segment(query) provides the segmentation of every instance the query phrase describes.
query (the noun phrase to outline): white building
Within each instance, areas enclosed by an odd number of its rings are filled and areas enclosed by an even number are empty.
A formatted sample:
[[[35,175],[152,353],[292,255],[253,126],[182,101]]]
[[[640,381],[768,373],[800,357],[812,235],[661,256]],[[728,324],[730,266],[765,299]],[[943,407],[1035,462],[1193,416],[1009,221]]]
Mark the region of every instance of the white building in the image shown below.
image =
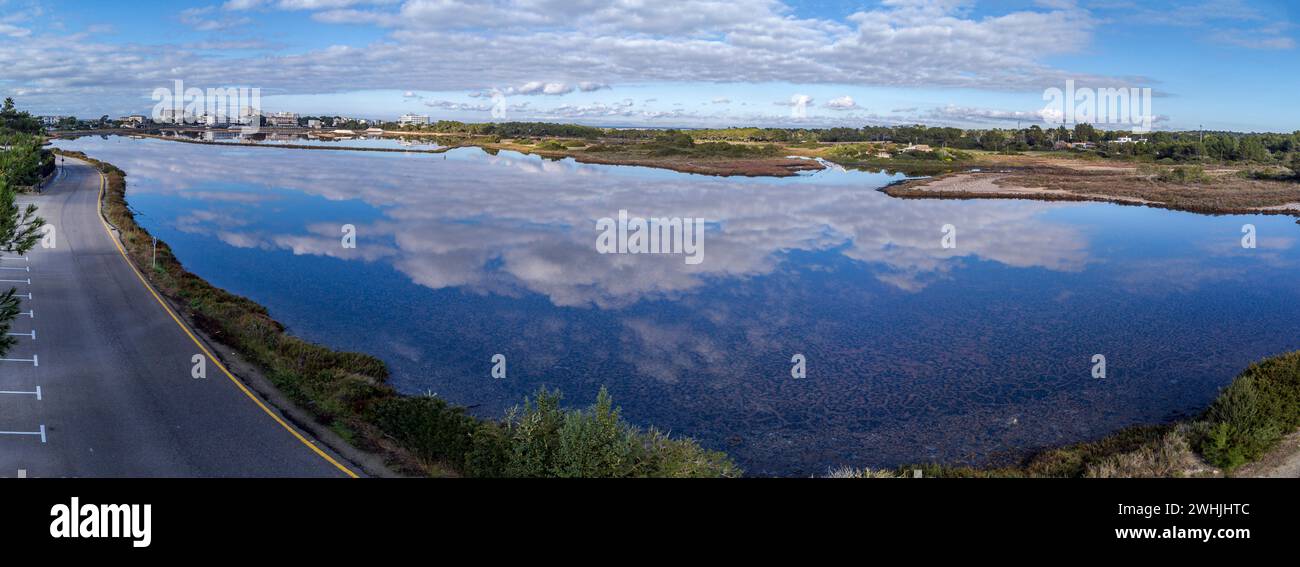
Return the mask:
[[[429,125],[430,120],[428,115],[405,114],[399,117],[399,126],[418,125]]]
[[[256,109],[250,106],[246,106],[241,109],[237,122],[242,125],[260,125],[262,116],[260,109]]]
[[[297,113],[285,112],[277,112],[265,116],[268,126],[273,127],[280,127],[293,128],[298,126],[299,115]]]
[[[169,108],[160,109],[157,118],[158,123],[171,124],[178,124],[183,122],[185,117],[184,112]]]
[[[321,120],[317,119],[309,119],[306,123],[307,127],[313,129],[318,129],[322,128],[323,124]]]

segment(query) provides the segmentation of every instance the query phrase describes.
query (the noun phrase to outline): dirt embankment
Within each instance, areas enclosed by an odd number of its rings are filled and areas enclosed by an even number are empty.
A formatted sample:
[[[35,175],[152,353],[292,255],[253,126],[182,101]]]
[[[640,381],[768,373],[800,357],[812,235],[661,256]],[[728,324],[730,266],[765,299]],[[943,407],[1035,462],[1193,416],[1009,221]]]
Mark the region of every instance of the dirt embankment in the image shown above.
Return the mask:
[[[1280,180],[1250,179],[1231,167],[1204,170],[1202,179],[1182,182],[1162,180],[1159,168],[1144,168],[1124,163],[1078,161],[1026,158],[1017,161],[997,163],[975,170],[949,173],[929,178],[913,180],[887,187],[884,191],[891,196],[906,198],[1005,198],[1072,201],[1100,201],[1210,213],[1238,214],[1265,213],[1300,215],[1300,183]]]
[[[1286,478],[1300,478],[1300,431],[1284,437],[1277,447],[1258,461],[1242,467],[1237,471],[1236,476],[1243,477]]]

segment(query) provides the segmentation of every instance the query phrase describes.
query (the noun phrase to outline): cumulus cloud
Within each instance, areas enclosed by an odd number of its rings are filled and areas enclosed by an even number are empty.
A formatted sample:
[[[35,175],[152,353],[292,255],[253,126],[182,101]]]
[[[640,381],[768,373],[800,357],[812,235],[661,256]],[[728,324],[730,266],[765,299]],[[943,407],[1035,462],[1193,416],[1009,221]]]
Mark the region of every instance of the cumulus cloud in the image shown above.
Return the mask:
[[[829,100],[825,105],[828,108],[835,110],[851,110],[859,107],[851,96],[846,95]]]

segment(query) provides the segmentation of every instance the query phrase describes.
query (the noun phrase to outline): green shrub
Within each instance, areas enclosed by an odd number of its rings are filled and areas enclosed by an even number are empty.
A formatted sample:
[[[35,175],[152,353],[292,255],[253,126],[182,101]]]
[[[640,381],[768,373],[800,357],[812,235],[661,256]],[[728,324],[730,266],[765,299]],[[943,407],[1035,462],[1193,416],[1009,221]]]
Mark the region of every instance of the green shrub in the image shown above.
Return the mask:
[[[536,149],[543,151],[564,151],[568,149],[567,146],[560,142],[552,140],[548,140],[537,145]]]
[[[506,475],[513,477],[541,477],[552,476],[554,470],[555,454],[558,444],[558,433],[564,422],[564,416],[559,404],[563,396],[557,391],[552,393],[543,386],[536,395],[536,402],[526,398],[522,407],[513,409],[507,416],[506,422],[512,447],[510,459],[506,468]]]
[[[482,422],[472,433],[471,447],[465,458],[464,472],[465,476],[480,478],[497,478],[506,476],[507,468],[510,462],[511,454],[510,440],[504,428],[496,422]]]
[[[1180,184],[1197,183],[1202,183],[1209,180],[1203,167],[1199,165],[1193,165],[1164,169],[1158,173],[1157,178],[1161,181]]]
[[[559,428],[554,475],[560,477],[595,478],[609,478],[635,476],[642,447],[637,446],[635,432],[627,425],[621,421],[620,410],[614,407],[606,389],[602,387],[594,405],[585,410],[575,410],[566,413],[563,425]]]
[[[472,445],[472,437],[477,425],[474,419],[466,415],[463,408],[450,406],[443,399],[431,396],[392,397],[381,400],[372,407],[368,417],[383,432],[397,441],[427,463],[440,462],[450,462],[459,467]]]
[[[842,144],[834,146],[827,151],[827,156],[834,161],[850,162],[865,161],[873,159],[880,159],[876,157],[878,152],[884,151],[880,146],[869,144]]]
[[[541,389],[534,401],[526,400],[523,406],[511,412],[506,423],[513,446],[506,476],[539,477],[738,477],[742,473],[723,453],[706,451],[689,439],[674,439],[654,429],[643,431],[624,422],[606,389],[602,388],[595,403],[586,409],[566,411],[560,408],[561,394]]]
[[[654,145],[684,149],[692,148],[695,144],[693,137],[687,133],[675,130],[667,130],[654,136]]]
[[[1230,470],[1257,459],[1273,448],[1282,437],[1300,426],[1300,352],[1271,358],[1250,367],[1225,388],[1207,411],[1198,425],[1200,433],[1199,452],[1212,464]]]
[[[674,439],[653,427],[638,435],[639,444],[646,449],[642,455],[644,476],[668,478],[732,478],[741,476],[742,472],[724,452],[705,450],[694,441],[686,438]]]

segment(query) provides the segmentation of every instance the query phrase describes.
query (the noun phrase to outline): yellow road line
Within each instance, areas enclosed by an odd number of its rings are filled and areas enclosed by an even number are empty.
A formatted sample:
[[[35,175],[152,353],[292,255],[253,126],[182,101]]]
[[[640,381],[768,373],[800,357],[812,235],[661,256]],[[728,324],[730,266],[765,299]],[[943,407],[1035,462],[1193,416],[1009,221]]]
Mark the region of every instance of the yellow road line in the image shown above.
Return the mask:
[[[145,287],[170,317],[198,347],[230,380],[233,384],[268,415],[303,444],[325,460],[352,478],[358,478],[357,474],[322,450],[288,424],[278,415],[269,408],[238,379],[204,346],[147,281],[127,255],[122,245],[112,232],[102,213],[102,203],[107,184],[107,177],[99,170],[101,182],[97,204],[97,212],[102,225],[126,262]]]

